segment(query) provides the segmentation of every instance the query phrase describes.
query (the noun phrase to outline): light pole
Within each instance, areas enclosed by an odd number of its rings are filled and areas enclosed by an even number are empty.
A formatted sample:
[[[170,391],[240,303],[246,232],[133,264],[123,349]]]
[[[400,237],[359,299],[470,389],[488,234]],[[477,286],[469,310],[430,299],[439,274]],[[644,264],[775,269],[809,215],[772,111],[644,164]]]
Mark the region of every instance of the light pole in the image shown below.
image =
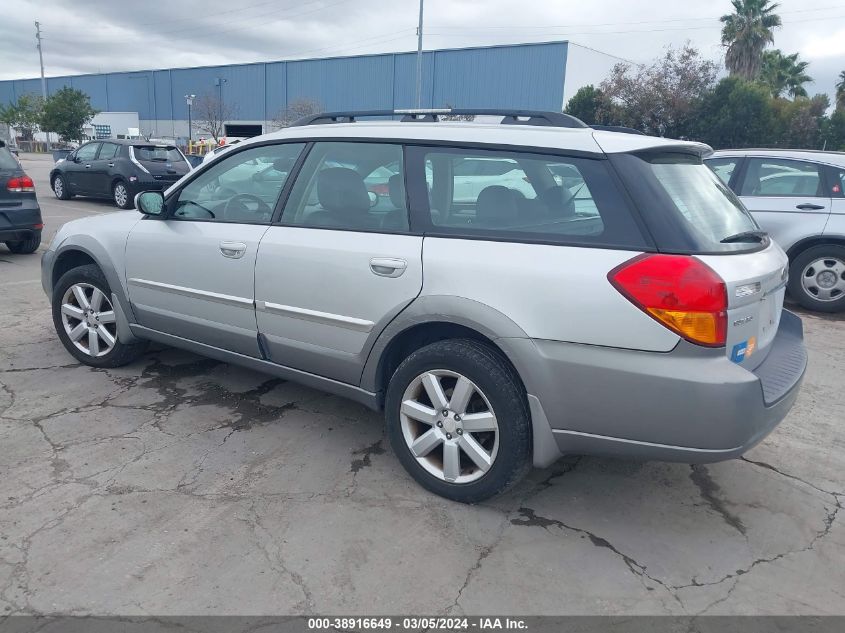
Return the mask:
[[[421,108],[422,74],[422,57],[423,35],[423,16],[424,0],[420,0],[419,7],[419,20],[417,32],[418,38],[418,46],[416,64],[416,107],[417,109]]]
[[[227,82],[228,80],[219,76],[215,81],[215,82],[218,87],[218,116],[220,129],[221,136],[224,130],[223,121],[223,84]]]
[[[193,101],[196,95],[192,94],[186,94],[185,97],[188,110],[189,141],[190,144],[192,141],[192,109]]]

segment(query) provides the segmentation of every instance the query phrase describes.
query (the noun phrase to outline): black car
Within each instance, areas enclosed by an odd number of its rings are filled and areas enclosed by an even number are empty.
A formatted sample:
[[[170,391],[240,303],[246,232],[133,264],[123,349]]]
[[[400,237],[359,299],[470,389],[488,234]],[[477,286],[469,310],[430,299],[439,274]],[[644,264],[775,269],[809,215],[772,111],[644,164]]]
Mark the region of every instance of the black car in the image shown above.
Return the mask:
[[[89,142],[81,146],[65,159],[57,162],[50,176],[51,186],[57,198],[66,200],[75,195],[110,198],[122,209],[133,208],[135,195],[141,191],[166,189],[192,169],[189,162],[176,146],[139,140],[109,140]]]
[[[40,244],[43,225],[40,208],[37,200],[33,181],[24,171],[17,159],[6,146],[4,142],[0,140],[0,242],[4,242],[13,253],[34,253]]]

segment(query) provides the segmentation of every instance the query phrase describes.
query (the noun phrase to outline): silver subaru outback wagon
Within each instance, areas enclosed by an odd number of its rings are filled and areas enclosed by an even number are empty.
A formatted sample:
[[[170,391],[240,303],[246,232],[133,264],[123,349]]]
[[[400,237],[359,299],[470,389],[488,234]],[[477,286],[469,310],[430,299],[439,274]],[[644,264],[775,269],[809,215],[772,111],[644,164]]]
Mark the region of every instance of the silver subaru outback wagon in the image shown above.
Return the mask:
[[[735,458],[763,439],[791,409],[807,365],[800,318],[782,309],[788,261],[729,189],[701,162],[711,149],[705,145],[594,129],[560,113],[475,111],[475,121],[445,122],[434,112],[415,112],[339,113],[311,116],[294,127],[243,142],[166,190],[137,195],[137,210],[73,221],[61,228],[43,258],[43,286],[50,299],[57,336],[76,359],[94,367],[115,367],[137,359],[147,341],[157,341],[339,394],[383,411],[393,450],[412,477],[427,489],[456,501],[477,502],[512,487],[531,466],[546,467],[565,454],[612,455],[696,463]]]

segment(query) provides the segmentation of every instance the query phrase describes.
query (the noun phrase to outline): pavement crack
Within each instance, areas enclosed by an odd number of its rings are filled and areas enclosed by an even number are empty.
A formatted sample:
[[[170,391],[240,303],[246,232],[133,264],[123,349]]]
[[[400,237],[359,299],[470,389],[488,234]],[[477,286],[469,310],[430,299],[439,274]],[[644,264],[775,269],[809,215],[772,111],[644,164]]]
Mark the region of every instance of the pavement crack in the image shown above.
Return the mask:
[[[746,536],[746,528],[739,517],[728,509],[727,503],[718,497],[717,495],[721,490],[720,486],[713,480],[706,466],[699,464],[695,464],[691,466],[690,480],[696,485],[699,490],[701,498],[717,513],[723,518],[724,522],[744,536]]]
[[[353,455],[360,455],[361,457],[352,460],[350,470],[351,473],[358,473],[361,469],[371,466],[371,456],[385,453],[385,449],[383,445],[384,436],[372,444],[361,449],[353,451]]]
[[[681,600],[676,596],[672,588],[661,580],[649,574],[646,566],[638,562],[630,556],[621,551],[606,539],[595,534],[585,529],[569,525],[557,519],[552,519],[538,515],[533,509],[524,506],[519,508],[520,517],[510,519],[512,525],[539,527],[548,530],[553,527],[579,534],[584,538],[588,538],[594,546],[604,548],[609,550],[621,558],[631,572],[640,578],[647,590],[654,590],[643,581],[648,579],[666,589],[679,604]]]
[[[830,495],[843,495],[844,493],[827,490],[805,480],[795,475],[787,473],[768,463],[750,459],[744,456],[739,459],[750,464],[776,473],[782,476],[802,483],[820,492]]]

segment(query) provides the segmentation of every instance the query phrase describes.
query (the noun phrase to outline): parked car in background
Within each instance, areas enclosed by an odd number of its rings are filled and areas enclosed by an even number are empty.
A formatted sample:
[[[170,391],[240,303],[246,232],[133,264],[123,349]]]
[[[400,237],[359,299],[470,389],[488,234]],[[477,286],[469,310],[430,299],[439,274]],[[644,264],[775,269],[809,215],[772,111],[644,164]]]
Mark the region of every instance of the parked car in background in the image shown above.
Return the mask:
[[[13,155],[4,142],[0,140],[0,242],[4,242],[13,253],[34,253],[40,244],[43,225],[40,208],[37,200],[33,181],[24,171],[17,157]]]
[[[770,149],[719,150],[704,161],[740,198],[763,229],[769,233],[787,253],[790,263],[789,295],[805,307],[813,310],[832,312],[845,310],[845,190],[845,153]]]
[[[355,114],[314,116],[284,130],[242,142],[167,190],[138,194],[138,213],[98,215],[64,224],[42,258],[42,279],[59,339],[74,358],[93,367],[116,367],[139,357],[147,340],[175,346],[345,396],[384,412],[388,436],[402,465],[423,487],[451,499],[475,503],[510,488],[533,466],[547,467],[563,454],[599,454],[698,463],[738,457],[769,434],[793,406],[807,363],[800,318],[782,309],[787,259],[734,196],[701,162],[711,149],[703,144],[589,129],[577,119],[560,113],[504,113],[500,124],[440,123],[415,112],[401,121],[358,121]],[[496,165],[498,173],[474,188],[462,181],[467,163]],[[368,184],[387,176],[388,197],[368,190]]]
[[[56,164],[50,174],[50,184],[57,198],[67,200],[76,195],[112,199],[120,209],[132,209],[135,194],[145,190],[164,190],[191,171],[191,166],[184,154],[174,145],[154,144],[144,140],[129,140],[110,139],[87,142]]]

